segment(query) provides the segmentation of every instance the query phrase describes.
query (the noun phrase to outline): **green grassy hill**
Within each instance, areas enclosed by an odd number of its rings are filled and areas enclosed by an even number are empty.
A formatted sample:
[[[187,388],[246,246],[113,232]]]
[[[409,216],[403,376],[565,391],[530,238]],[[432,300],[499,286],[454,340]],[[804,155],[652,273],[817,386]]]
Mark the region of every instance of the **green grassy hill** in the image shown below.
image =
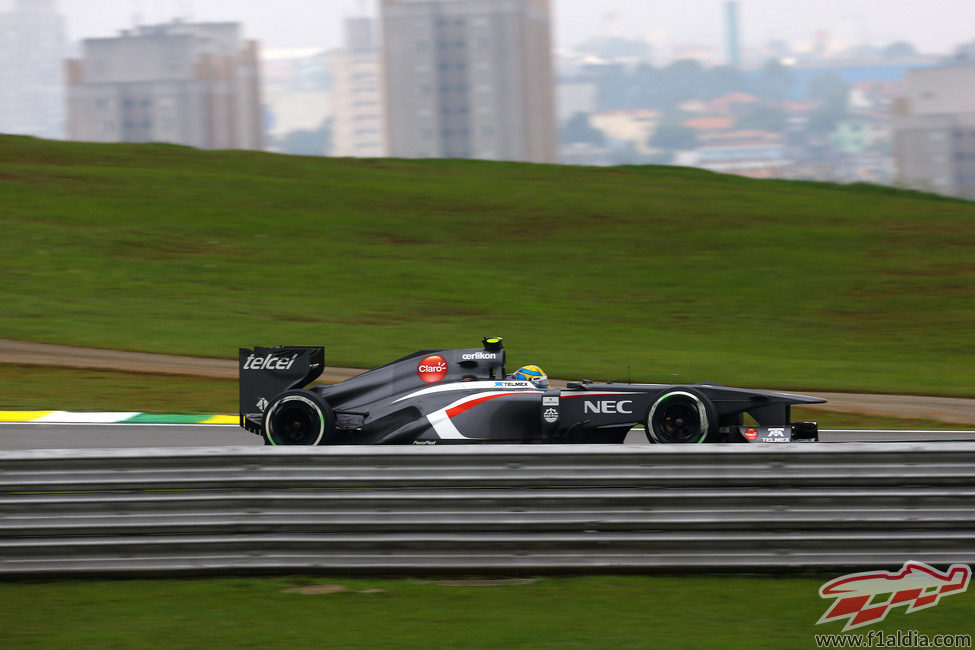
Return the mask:
[[[206,152],[166,145],[96,145],[0,136],[0,337],[105,347],[233,358],[240,344],[324,344],[329,365],[369,366],[421,348],[475,346],[484,334],[504,335],[511,363],[540,363],[551,376],[626,379],[696,381],[775,387],[975,395],[975,203],[877,187],[751,180],[668,166],[593,168],[465,161],[359,160],[293,157],[249,152]]]

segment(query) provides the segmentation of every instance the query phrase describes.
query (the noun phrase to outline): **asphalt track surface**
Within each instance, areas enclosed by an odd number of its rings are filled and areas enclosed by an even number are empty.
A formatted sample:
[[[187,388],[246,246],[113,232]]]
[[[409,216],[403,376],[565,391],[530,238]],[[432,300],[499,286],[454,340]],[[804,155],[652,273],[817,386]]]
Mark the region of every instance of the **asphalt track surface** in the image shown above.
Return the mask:
[[[0,339],[0,363],[98,369],[132,372],[197,376],[231,379],[237,379],[237,360],[204,358],[88,348]],[[975,425],[975,399],[921,396],[842,393],[811,391],[797,391],[827,399],[828,404],[809,408],[819,408],[823,410],[902,418],[914,418]],[[324,381],[333,383],[361,373],[363,369],[345,368],[327,368],[323,376]],[[554,386],[565,382],[553,381]]]
[[[66,424],[0,423],[0,451],[13,451],[33,449],[166,448],[193,447],[262,446],[262,439],[234,425],[100,424]],[[961,440],[975,441],[975,431],[916,432],[906,431],[833,433],[826,431],[819,434],[822,442],[956,441]],[[644,432],[635,428],[627,437],[626,445],[647,444]]]

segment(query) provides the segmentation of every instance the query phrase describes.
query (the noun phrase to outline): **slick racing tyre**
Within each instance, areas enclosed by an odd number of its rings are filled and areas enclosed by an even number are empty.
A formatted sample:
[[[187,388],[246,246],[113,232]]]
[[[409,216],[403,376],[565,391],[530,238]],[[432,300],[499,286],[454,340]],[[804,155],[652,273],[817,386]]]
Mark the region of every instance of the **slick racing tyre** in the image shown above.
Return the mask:
[[[336,423],[334,413],[327,403],[316,393],[304,390],[292,390],[282,393],[273,399],[265,412],[263,436],[266,445],[317,445],[327,442],[335,431]]]
[[[718,424],[715,408],[709,399],[698,390],[682,387],[667,391],[656,400],[648,412],[645,424],[647,438],[651,443],[674,444],[699,443],[715,439],[718,433]]]

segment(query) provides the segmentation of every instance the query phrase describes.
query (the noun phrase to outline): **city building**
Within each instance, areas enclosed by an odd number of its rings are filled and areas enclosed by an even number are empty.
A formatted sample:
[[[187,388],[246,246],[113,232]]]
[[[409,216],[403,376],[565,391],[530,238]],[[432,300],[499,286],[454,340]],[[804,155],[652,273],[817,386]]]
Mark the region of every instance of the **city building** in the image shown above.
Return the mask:
[[[389,155],[386,144],[386,122],[382,91],[381,51],[376,42],[374,21],[370,18],[349,18],[345,24],[345,47],[332,55],[332,90],[333,106],[332,145],[331,156],[378,157]]]
[[[890,153],[891,129],[889,114],[873,114],[853,115],[838,121],[835,129],[829,138],[833,150],[842,154],[861,154],[871,151],[879,153]]]
[[[711,133],[701,136],[701,144],[695,149],[678,153],[674,164],[703,168],[712,171],[756,178],[782,178],[791,162],[786,154],[782,135],[758,130],[741,130],[721,133]]]
[[[68,52],[64,18],[57,14],[56,0],[15,0],[12,11],[0,13],[0,132],[55,138],[64,137],[64,123],[63,60]]]
[[[895,101],[894,134],[894,150],[898,182],[909,187],[975,200],[975,63],[914,70],[907,75],[905,95]]]
[[[631,109],[627,110],[604,111],[591,114],[589,120],[592,127],[602,132],[608,139],[631,144],[636,152],[642,155],[650,155],[655,153],[648,143],[663,115],[659,112],[647,109]]]
[[[263,131],[257,42],[243,40],[239,23],[177,23],[143,26],[121,33],[118,37],[87,39],[82,42],[82,58],[68,61],[68,139],[105,142],[168,142],[208,149],[263,149]]]
[[[383,29],[385,96],[389,153],[398,157],[451,157],[540,162],[557,162],[558,138],[556,125],[549,0],[382,0],[380,5]]]

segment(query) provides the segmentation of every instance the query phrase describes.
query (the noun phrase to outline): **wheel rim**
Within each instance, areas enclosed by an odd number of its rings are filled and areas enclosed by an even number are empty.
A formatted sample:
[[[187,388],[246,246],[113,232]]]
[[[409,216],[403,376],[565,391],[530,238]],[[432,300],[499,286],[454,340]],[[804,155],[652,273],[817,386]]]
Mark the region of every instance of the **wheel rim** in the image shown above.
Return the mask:
[[[293,445],[316,445],[324,432],[324,417],[318,408],[306,398],[296,396],[280,403],[267,416],[266,426],[269,440],[272,444]]]
[[[661,413],[658,422],[659,430],[672,440],[677,441],[686,441],[698,438],[701,433],[701,422],[698,410],[690,405],[682,403],[675,403],[667,406]]]
[[[652,442],[663,443],[699,443],[704,441],[710,428],[710,419],[704,403],[696,394],[686,391],[674,391],[659,397],[651,408],[646,421],[647,436]]]

